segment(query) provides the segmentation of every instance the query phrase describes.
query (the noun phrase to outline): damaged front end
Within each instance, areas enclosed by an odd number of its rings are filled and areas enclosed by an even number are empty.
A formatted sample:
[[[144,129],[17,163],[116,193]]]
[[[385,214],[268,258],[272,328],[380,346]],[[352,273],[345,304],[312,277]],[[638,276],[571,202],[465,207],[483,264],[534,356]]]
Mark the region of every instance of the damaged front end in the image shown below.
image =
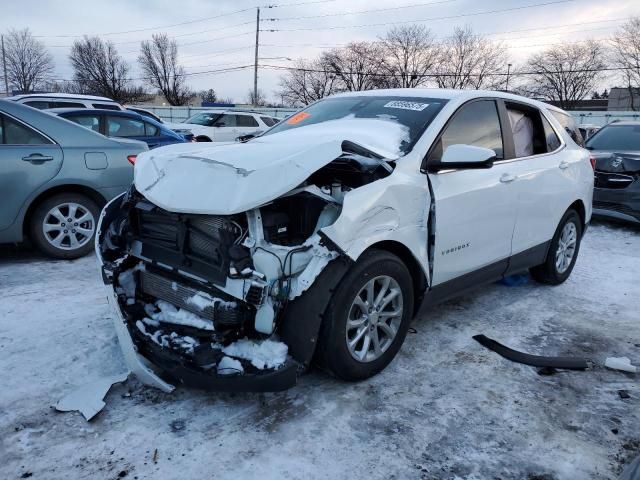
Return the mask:
[[[346,145],[345,152],[313,173],[297,187],[273,200],[240,213],[222,214],[172,212],[153,203],[134,186],[126,193],[109,203],[102,212],[96,243],[104,283],[109,286],[111,300],[116,311],[116,330],[128,367],[144,383],[170,392],[177,383],[208,390],[231,391],[278,391],[294,386],[298,372],[309,365],[316,343],[322,315],[331,293],[348,268],[350,260],[320,231],[336,221],[341,213],[343,196],[350,190],[387,176],[394,169],[389,164]]]

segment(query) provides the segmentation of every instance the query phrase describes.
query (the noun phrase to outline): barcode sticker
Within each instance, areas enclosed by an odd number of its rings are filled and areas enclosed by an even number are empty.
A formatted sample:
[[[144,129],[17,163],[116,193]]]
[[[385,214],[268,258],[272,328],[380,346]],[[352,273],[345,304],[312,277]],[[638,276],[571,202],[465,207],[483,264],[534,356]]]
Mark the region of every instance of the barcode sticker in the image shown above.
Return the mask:
[[[383,106],[386,108],[392,108],[417,111],[422,111],[430,105],[427,103],[423,103],[403,101],[390,101]]]

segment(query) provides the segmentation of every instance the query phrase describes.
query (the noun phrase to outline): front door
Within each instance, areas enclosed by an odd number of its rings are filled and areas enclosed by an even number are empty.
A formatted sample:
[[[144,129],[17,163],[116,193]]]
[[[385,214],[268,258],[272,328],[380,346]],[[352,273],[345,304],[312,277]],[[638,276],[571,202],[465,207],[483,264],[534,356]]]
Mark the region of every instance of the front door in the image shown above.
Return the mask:
[[[2,208],[0,208],[0,230],[4,230],[12,225],[27,199],[41,186],[56,176],[62,165],[63,153],[60,147],[44,136],[29,126],[7,115],[0,114],[0,192],[2,192]]]
[[[516,195],[510,163],[500,161],[504,156],[504,145],[500,118],[495,100],[481,99],[467,103],[455,113],[430,151],[428,162],[437,162],[449,145],[464,144],[488,148],[495,151],[498,160],[492,168],[443,171],[429,175],[435,200],[435,239],[432,286],[463,278],[480,281],[493,277],[498,279],[505,270],[511,253],[511,243],[516,214]],[[459,285],[464,288],[470,285]]]

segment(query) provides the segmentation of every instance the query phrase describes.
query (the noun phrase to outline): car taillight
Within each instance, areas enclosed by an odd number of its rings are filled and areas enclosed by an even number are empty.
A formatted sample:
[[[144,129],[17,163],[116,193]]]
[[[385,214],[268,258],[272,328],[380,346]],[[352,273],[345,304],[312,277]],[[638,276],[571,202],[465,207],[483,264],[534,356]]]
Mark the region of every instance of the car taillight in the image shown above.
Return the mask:
[[[136,160],[137,156],[138,155],[129,155],[128,154],[127,159],[132,165],[135,165]]]
[[[592,169],[595,171],[596,165],[596,158],[592,155],[590,155],[590,158],[589,158]]]

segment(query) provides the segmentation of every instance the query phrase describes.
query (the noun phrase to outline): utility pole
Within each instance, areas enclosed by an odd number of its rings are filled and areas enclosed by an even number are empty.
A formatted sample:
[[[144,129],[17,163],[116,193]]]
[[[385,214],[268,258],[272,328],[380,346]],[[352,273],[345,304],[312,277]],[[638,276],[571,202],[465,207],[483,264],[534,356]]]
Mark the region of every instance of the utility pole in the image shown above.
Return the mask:
[[[4,36],[0,35],[1,46],[2,60],[3,67],[4,77],[5,88],[6,96],[9,96],[9,91],[7,73],[6,62],[6,58],[4,42]]]
[[[512,66],[512,64],[510,63],[508,63],[508,68],[506,78],[506,85],[505,89],[508,93],[509,87],[509,82],[510,70]]]
[[[256,25],[255,52],[254,69],[254,95],[253,102],[257,107],[258,95],[258,68],[259,42],[260,20],[260,7],[257,8]]]

